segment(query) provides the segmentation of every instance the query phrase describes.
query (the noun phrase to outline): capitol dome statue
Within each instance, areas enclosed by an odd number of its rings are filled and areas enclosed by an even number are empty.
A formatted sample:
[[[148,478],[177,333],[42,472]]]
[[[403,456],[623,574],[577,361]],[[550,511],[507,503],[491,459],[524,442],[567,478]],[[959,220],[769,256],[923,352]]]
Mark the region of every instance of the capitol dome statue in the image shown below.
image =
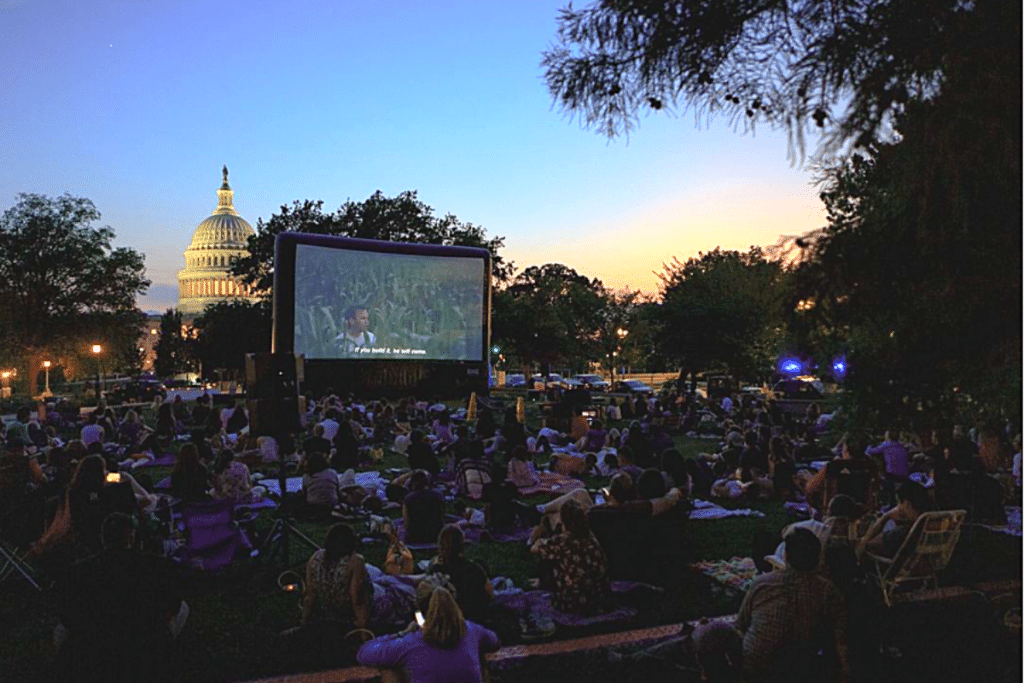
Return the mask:
[[[228,182],[228,168],[223,166],[223,183],[217,192],[219,199],[218,206],[211,216],[200,223],[194,232],[190,246],[184,253],[185,269],[178,272],[179,290],[178,311],[189,317],[200,314],[207,305],[231,299],[243,299],[254,302],[258,300],[245,285],[235,282],[229,273],[233,259],[248,255],[247,238],[255,233],[253,229],[233,208],[233,193]]]

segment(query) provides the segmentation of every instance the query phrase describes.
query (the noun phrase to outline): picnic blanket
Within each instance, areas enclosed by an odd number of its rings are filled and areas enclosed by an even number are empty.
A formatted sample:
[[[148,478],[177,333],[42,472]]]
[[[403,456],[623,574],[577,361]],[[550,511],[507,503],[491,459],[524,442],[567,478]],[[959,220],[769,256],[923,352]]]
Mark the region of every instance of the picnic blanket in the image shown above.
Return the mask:
[[[522,495],[527,496],[539,493],[545,493],[561,495],[571,490],[585,487],[584,482],[569,476],[563,474],[550,472],[541,472],[537,474],[539,481],[538,485],[519,489]]]
[[[176,462],[176,458],[175,454],[165,454],[152,460],[139,461],[131,466],[134,469],[154,467],[173,467]]]
[[[495,606],[522,616],[531,615],[534,619],[546,617],[560,626],[575,627],[585,627],[601,624],[624,622],[637,616],[638,608],[630,604],[629,594],[640,588],[655,589],[644,584],[626,581],[615,581],[611,583],[612,594],[620,605],[612,610],[597,615],[585,616],[562,612],[554,608],[551,603],[552,594],[547,591],[531,591],[496,594],[494,602]]]
[[[723,508],[714,503],[697,499],[693,500],[693,510],[689,513],[689,518],[702,520],[717,519],[742,516],[745,517],[765,517],[765,513],[749,509],[735,509],[731,510]]]
[[[712,561],[700,561],[689,566],[712,578],[716,581],[740,592],[745,592],[750,586],[754,578],[759,574],[753,559],[748,557],[734,557],[728,560]]]

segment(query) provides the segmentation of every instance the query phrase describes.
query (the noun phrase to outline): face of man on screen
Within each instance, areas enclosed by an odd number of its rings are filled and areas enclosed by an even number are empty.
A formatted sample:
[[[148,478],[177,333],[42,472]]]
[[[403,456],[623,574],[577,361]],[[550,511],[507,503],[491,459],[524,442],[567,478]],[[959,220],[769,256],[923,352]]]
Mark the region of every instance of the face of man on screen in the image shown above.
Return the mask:
[[[350,336],[356,337],[367,331],[369,327],[369,312],[365,309],[357,309],[352,317],[347,320],[347,330]]]

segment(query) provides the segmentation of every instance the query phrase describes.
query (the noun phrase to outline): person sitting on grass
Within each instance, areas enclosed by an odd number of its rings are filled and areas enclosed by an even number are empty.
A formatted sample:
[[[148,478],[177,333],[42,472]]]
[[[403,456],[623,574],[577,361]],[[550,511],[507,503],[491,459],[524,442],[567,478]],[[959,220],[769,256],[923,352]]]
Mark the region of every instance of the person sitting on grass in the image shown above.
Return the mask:
[[[433,543],[444,524],[444,498],[440,493],[430,487],[430,474],[424,470],[414,470],[408,480],[409,493],[404,497],[402,511],[406,543],[415,544],[426,544]]]
[[[335,524],[328,530],[323,549],[316,551],[307,562],[305,584],[302,606],[302,626],[323,632],[326,643],[332,635],[338,639],[353,628],[367,628],[370,623],[373,589],[364,558],[358,552],[360,540],[350,526],[343,524]]]
[[[785,538],[786,568],[781,571],[762,574],[754,579],[743,600],[735,625],[743,639],[743,662],[744,680],[786,683],[808,683],[830,679],[825,660],[818,653],[833,641],[841,680],[849,680],[846,639],[847,617],[843,596],[831,582],[819,575],[818,570],[821,553],[821,544],[812,532],[806,529],[796,529]]]
[[[212,497],[219,500],[230,500],[236,503],[246,503],[252,501],[253,485],[249,469],[244,463],[235,459],[233,451],[229,448],[224,448],[218,456],[213,471],[213,489],[211,493]]]
[[[465,618],[454,597],[439,577],[429,577],[421,581],[417,589],[417,608],[424,618],[422,627],[415,621],[398,634],[381,636],[364,644],[357,654],[357,661],[362,665],[381,669],[383,683],[402,681],[406,683],[484,683],[484,654],[499,650],[500,642],[495,633]]]
[[[338,504],[340,483],[338,473],[330,467],[326,457],[323,453],[315,451],[306,457],[303,466],[303,495],[306,505],[313,510],[323,513],[328,512]]]
[[[179,577],[175,567],[163,558],[138,552],[135,548],[135,522],[130,515],[115,512],[103,519],[101,531],[102,548],[96,556],[71,566],[56,587],[59,623],[54,632],[54,642],[59,651],[62,667],[70,680],[85,681],[172,680],[173,643],[184,626],[190,611],[181,594]]]
[[[413,470],[424,470],[428,472],[433,476],[437,476],[441,470],[440,462],[431,447],[425,440],[425,433],[421,430],[417,429],[412,432],[407,452],[409,467]]]
[[[644,470],[635,463],[633,447],[625,445],[618,449],[617,455],[618,467],[620,471],[629,475],[634,483],[635,483]]]
[[[508,463],[508,477],[517,487],[521,489],[533,487],[539,485],[539,479],[534,469],[533,464],[530,459],[530,455],[525,446],[518,446],[511,452],[511,457]]]
[[[208,500],[210,484],[207,468],[199,459],[199,452],[196,444],[189,442],[182,445],[178,453],[171,476],[170,492],[172,496],[179,498],[184,502],[198,502]]]
[[[599,614],[610,606],[610,589],[607,576],[607,560],[601,545],[591,531],[586,512],[575,500],[568,500],[560,507],[560,514],[563,532],[556,534],[552,530],[548,537],[537,540],[530,549],[533,554],[549,563],[553,584],[552,604],[554,608],[567,613],[586,615]]]
[[[513,482],[508,480],[506,468],[498,462],[492,464],[491,475],[491,481],[484,485],[482,499],[485,503],[485,513],[486,525],[489,530],[499,532],[508,532],[515,528],[519,512],[518,500],[521,496],[518,488]]]
[[[455,589],[456,600],[465,617],[477,621],[482,621],[488,605],[493,598],[493,588],[482,566],[465,558],[465,537],[463,532],[457,525],[449,524],[443,527],[437,538],[438,553],[426,570],[427,574],[441,574],[447,576]]]
[[[485,456],[483,443],[475,439],[465,443],[464,448],[459,450],[465,457],[456,463],[455,474],[456,484],[460,493],[476,500],[480,500],[483,496],[484,487],[491,481],[491,467]]]

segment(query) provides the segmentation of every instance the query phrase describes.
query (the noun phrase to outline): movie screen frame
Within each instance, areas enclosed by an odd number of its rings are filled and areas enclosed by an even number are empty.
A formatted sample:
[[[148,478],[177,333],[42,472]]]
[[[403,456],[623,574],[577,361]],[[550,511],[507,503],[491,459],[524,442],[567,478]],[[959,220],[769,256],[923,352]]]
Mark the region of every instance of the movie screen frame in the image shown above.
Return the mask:
[[[481,294],[480,319],[476,324],[456,310],[450,314],[456,325],[462,324],[469,335],[479,334],[479,348],[475,357],[468,356],[477,345],[473,342],[463,358],[443,358],[418,349],[391,354],[369,352],[362,348],[338,351],[340,356],[319,356],[306,354],[306,360],[318,363],[346,363],[407,361],[442,364],[486,364],[489,359],[491,276],[490,252],[484,248],[406,243],[288,232],[276,237],[273,304],[272,348],[274,352],[302,353],[305,349],[297,349],[295,335],[297,315],[302,324],[332,337],[345,329],[343,306],[322,306],[315,310],[300,309],[296,300],[297,254],[303,245],[349,252],[365,252],[374,254],[419,257],[471,259],[480,262],[481,270],[480,290]],[[369,304],[371,320],[379,325],[383,316],[409,316],[409,308],[401,302],[389,301],[377,307],[371,301],[361,302]],[[438,349],[440,344],[451,343],[424,335],[423,349]],[[375,348],[388,348],[386,339],[376,339]],[[321,339],[316,348],[325,348]],[[443,301],[440,308],[448,316]]]

